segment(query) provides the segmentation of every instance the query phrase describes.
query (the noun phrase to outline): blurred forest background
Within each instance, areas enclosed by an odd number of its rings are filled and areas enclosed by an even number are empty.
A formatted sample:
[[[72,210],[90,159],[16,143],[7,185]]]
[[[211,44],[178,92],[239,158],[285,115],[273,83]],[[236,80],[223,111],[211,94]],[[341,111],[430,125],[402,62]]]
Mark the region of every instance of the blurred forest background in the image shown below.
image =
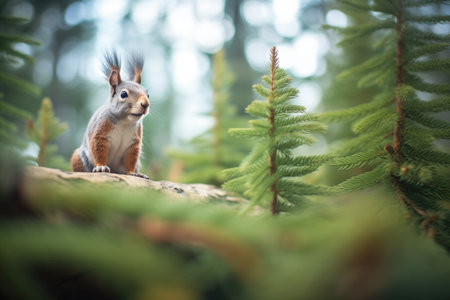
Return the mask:
[[[20,62],[11,65],[10,72],[35,84],[41,93],[28,94],[5,87],[6,101],[35,115],[43,97],[49,97],[53,104],[56,116],[68,125],[67,131],[56,139],[60,154],[68,161],[74,149],[79,146],[90,116],[107,99],[108,87],[99,68],[104,50],[117,48],[123,60],[131,50],[142,50],[146,59],[143,75],[143,84],[150,91],[151,113],[144,121],[144,150],[141,170],[153,179],[179,179],[182,166],[167,155],[168,149],[189,149],[188,140],[213,126],[213,117],[207,114],[213,107],[212,72],[212,55],[224,47],[227,65],[234,80],[229,89],[229,102],[240,117],[245,118],[244,108],[256,97],[251,87],[267,69],[270,46],[277,45],[282,67],[286,69],[294,79],[293,85],[301,91],[297,101],[311,112],[347,107],[345,95],[336,95],[341,92],[326,93],[340,68],[351,60],[363,60],[366,54],[364,46],[346,54],[334,44],[339,40],[333,32],[322,29],[323,24],[343,27],[352,21],[341,11],[336,9],[332,0],[305,0],[243,1],[233,0],[161,1],[94,0],[90,1],[1,1],[1,13],[27,18],[31,21],[20,28],[14,28],[42,43],[38,46],[16,43],[13,48],[34,57],[34,63]],[[318,137],[320,142],[304,150],[313,153],[324,151],[327,143],[323,137]],[[24,153],[37,157],[38,146],[30,142]],[[336,129],[329,137],[347,134]]]
[[[0,201],[0,295],[36,299],[79,297],[89,299],[298,299],[300,294],[304,299],[449,299],[450,199],[449,58],[450,2],[437,0],[241,0],[170,0],[0,1]],[[107,100],[109,87],[99,67],[105,50],[117,49],[124,63],[131,51],[142,51],[145,58],[143,85],[150,91],[150,113],[144,120],[143,152],[140,171],[154,180],[216,184],[249,189],[242,195],[265,207],[268,198],[286,200],[270,207],[274,217],[263,211],[257,217],[238,213],[239,205],[214,198],[200,204],[138,188],[112,184],[95,184],[74,180],[67,185],[55,180],[25,180],[44,169],[22,167],[30,164],[70,170],[69,160],[73,150],[79,146],[92,113]],[[268,56],[273,45],[278,49],[279,64],[293,80],[278,69],[279,103],[260,86],[253,87],[276,59]],[[239,140],[228,134],[228,128],[241,126],[234,133],[255,134],[265,129],[264,139]],[[268,107],[281,113],[267,127]],[[318,142],[308,145],[309,133],[323,131],[328,126],[325,133],[312,135]],[[404,143],[396,150],[396,133],[404,136]],[[401,56],[395,50],[402,42],[407,46]],[[261,169],[269,180],[259,181]],[[237,178],[225,178],[224,169]],[[397,104],[404,104],[404,110],[395,111]],[[279,170],[272,171],[276,159]],[[264,156],[253,149],[264,149]],[[404,66],[395,59],[402,56]]]
[[[79,146],[90,116],[107,99],[108,87],[100,70],[102,56],[105,51],[112,48],[118,49],[123,59],[132,50],[142,51],[146,60],[143,75],[143,84],[150,91],[151,113],[144,121],[144,145],[141,171],[154,179],[182,180],[184,166],[175,155],[167,155],[174,149],[190,150],[189,140],[213,126],[214,119],[211,113],[214,101],[212,55],[223,48],[227,65],[234,80],[229,87],[229,103],[244,121],[246,117],[244,109],[255,97],[251,87],[267,69],[270,46],[277,45],[281,65],[294,79],[293,86],[301,90],[297,102],[306,107],[308,112],[320,112],[349,107],[373,95],[376,88],[355,89],[353,83],[347,80],[336,81],[336,76],[348,66],[363,62],[373,53],[370,43],[353,45],[344,50],[336,46],[339,38],[334,31],[322,29],[324,25],[343,27],[376,19],[376,15],[352,18],[337,8],[337,3],[329,0],[284,0],[262,1],[255,0],[141,1],[118,0],[112,3],[106,0],[76,1],[1,1],[1,13],[27,18],[30,22],[16,29],[42,43],[38,46],[15,42],[13,48],[34,58],[34,62],[22,61],[9,65],[9,72],[36,85],[40,91],[26,93],[3,86],[6,101],[33,114],[37,112],[43,97],[49,97],[53,104],[56,116],[68,125],[67,131],[56,139],[60,155],[68,162],[74,149]],[[333,126],[325,136],[317,136],[318,142],[301,150],[305,154],[325,152],[328,144],[351,134],[347,126]],[[418,8],[424,15],[449,14],[450,7],[444,4]],[[38,145],[29,142],[24,154],[37,157]],[[449,30],[447,23],[430,26],[436,33],[445,33]],[[439,73],[441,82],[449,79]],[[60,163],[59,167],[68,168],[68,164]],[[239,123],[230,126],[239,128]]]

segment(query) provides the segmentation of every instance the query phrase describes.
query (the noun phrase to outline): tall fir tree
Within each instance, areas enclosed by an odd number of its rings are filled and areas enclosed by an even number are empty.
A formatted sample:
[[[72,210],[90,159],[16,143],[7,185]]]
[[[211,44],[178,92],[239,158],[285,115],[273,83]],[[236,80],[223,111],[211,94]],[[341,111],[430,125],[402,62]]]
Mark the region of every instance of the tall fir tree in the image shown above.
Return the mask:
[[[370,12],[377,16],[377,21],[366,25],[343,28],[334,28],[343,35],[341,45],[361,42],[370,43],[380,52],[370,59],[343,72],[340,77],[354,78],[359,87],[376,87],[380,91],[365,103],[348,109],[324,114],[323,118],[331,122],[346,120],[354,121],[352,127],[357,136],[343,144],[338,151],[339,156],[333,163],[343,169],[350,169],[362,166],[372,166],[370,170],[347,180],[337,185],[336,190],[345,192],[361,190],[383,182],[391,183],[399,201],[406,205],[411,215],[415,216],[430,235],[434,236],[448,248],[450,244],[449,222],[450,188],[449,173],[450,153],[439,151],[435,141],[450,138],[450,124],[435,114],[448,110],[450,106],[450,84],[431,82],[426,76],[427,72],[447,72],[450,68],[449,59],[442,53],[449,48],[450,35],[434,32],[428,25],[450,22],[450,15],[423,15],[416,7],[444,3],[436,0],[419,1],[415,0],[382,0],[368,1],[340,0],[344,6],[363,13]],[[432,95],[432,99],[425,99],[424,95]]]
[[[298,95],[298,90],[289,86],[291,79],[285,71],[279,67],[278,51],[273,47],[270,54],[270,61],[269,74],[262,77],[263,84],[255,84],[252,89],[266,100],[255,100],[246,108],[246,112],[257,118],[249,121],[251,128],[234,128],[229,130],[232,135],[253,139],[254,146],[251,152],[242,162],[239,167],[232,168],[225,171],[226,176],[231,179],[224,184],[224,188],[242,192],[251,199],[250,205],[270,202],[270,210],[272,214],[276,214],[303,201],[305,196],[323,193],[326,188],[307,184],[302,182],[299,177],[314,171],[323,163],[331,157],[327,155],[299,156],[293,156],[291,150],[303,145],[312,144],[315,140],[309,133],[325,131],[325,126],[317,121],[318,115],[305,112],[305,107],[293,104],[292,100]]]
[[[189,143],[191,149],[187,152],[177,151],[171,151],[170,155],[181,163],[183,169],[180,181],[190,183],[205,183],[217,185],[223,184],[224,180],[222,170],[237,165],[243,158],[250,147],[247,141],[243,141],[239,142],[228,135],[228,129],[239,124],[243,124],[245,120],[236,116],[236,108],[230,104],[229,99],[230,88],[234,81],[232,73],[230,72],[226,63],[224,49],[213,55],[212,76],[213,105],[212,112],[208,114],[213,117],[214,122],[212,127],[205,132],[193,138]]]

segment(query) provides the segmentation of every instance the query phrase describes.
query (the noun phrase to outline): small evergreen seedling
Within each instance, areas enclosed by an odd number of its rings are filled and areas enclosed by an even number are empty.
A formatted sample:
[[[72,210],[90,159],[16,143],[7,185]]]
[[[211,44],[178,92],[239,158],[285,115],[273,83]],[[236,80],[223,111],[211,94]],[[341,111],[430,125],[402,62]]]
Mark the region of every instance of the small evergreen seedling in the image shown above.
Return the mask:
[[[245,121],[236,116],[235,108],[229,102],[229,91],[233,81],[233,76],[229,70],[225,60],[225,52],[222,50],[213,55],[213,62],[212,66],[213,74],[212,80],[213,100],[213,108],[210,114],[213,118],[214,122],[213,127],[200,135],[193,138],[189,143],[193,151],[188,152],[172,151],[170,155],[182,162],[184,171],[180,181],[191,183],[197,182],[219,185],[223,184],[224,180],[222,170],[228,168],[235,166],[242,160],[249,148],[248,143],[244,141],[238,142],[233,138],[228,135],[228,129]]]
[[[429,72],[448,72],[450,68],[449,59],[441,54],[449,48],[450,35],[433,32],[423,25],[450,22],[449,16],[441,15],[424,16],[416,7],[441,2],[433,0],[424,1],[410,0],[381,0],[371,1],[341,0],[341,2],[355,11],[370,12],[378,16],[378,21],[367,25],[344,28],[336,28],[344,37],[341,44],[375,41],[373,45],[378,54],[366,61],[344,72],[339,76],[354,78],[359,87],[378,87],[379,93],[365,103],[342,111],[328,113],[323,116],[330,121],[354,120],[352,129],[357,136],[343,145],[334,164],[344,169],[351,169],[363,166],[372,166],[371,170],[351,178],[339,184],[336,190],[345,191],[361,190],[382,182],[389,182],[396,192],[399,200],[406,205],[412,214],[417,216],[429,234],[439,231],[439,239],[448,245],[450,240],[448,208],[450,197],[450,183],[448,179],[450,160],[450,154],[440,151],[436,146],[435,140],[450,138],[450,125],[435,114],[450,109],[450,85],[446,83],[438,83],[430,82]],[[432,99],[423,102],[423,92],[427,92]],[[431,222],[436,224],[435,228],[430,227]]]
[[[305,113],[305,107],[293,104],[291,100],[295,98],[299,91],[289,86],[291,79],[283,69],[279,68],[277,51],[275,47],[271,49],[269,74],[262,77],[263,84],[255,84],[252,89],[266,100],[254,100],[245,111],[258,119],[249,121],[251,128],[236,128],[229,130],[232,135],[239,136],[254,140],[254,148],[238,167],[226,170],[225,174],[231,179],[224,184],[224,188],[242,192],[251,199],[251,204],[270,202],[270,210],[272,214],[277,214],[281,209],[285,209],[303,200],[305,195],[319,194],[325,191],[324,187],[313,186],[300,181],[299,177],[314,171],[330,157],[326,155],[302,156],[293,156],[291,150],[302,145],[314,143],[314,139],[309,133],[325,131],[325,126],[317,122],[317,115]]]
[[[68,165],[61,156],[55,156],[55,152],[58,150],[58,146],[49,144],[67,129],[67,124],[61,122],[55,117],[50,99],[44,98],[42,102],[41,107],[38,113],[38,117],[36,121],[30,119],[27,123],[26,130],[28,138],[39,146],[38,156],[35,160],[39,166],[56,167],[58,168],[69,169]]]

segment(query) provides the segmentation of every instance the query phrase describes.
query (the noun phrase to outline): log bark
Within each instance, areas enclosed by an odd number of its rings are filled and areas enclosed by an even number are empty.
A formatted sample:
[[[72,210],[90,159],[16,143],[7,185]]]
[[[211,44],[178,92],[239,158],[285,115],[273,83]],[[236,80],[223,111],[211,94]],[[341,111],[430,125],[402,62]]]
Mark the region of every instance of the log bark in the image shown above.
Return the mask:
[[[248,201],[230,192],[225,191],[213,185],[199,184],[185,184],[167,181],[154,181],[130,175],[117,174],[113,173],[100,173],[70,172],[42,167],[33,166],[27,168],[23,174],[22,179],[22,186],[26,188],[26,194],[33,195],[33,190],[39,188],[42,183],[49,183],[51,182],[64,185],[69,185],[74,182],[79,182],[81,181],[92,184],[103,184],[107,183],[121,185],[131,187],[147,188],[155,191],[159,191],[178,201],[189,201],[199,203],[208,203],[223,204],[239,208],[247,205]],[[261,207],[254,207],[249,214],[258,214],[262,213]]]

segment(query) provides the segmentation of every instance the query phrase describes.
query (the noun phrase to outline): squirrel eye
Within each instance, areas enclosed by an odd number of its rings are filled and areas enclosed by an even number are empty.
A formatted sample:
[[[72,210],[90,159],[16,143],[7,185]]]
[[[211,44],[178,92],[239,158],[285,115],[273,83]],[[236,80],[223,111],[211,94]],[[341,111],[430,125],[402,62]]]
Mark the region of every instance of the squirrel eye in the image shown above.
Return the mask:
[[[127,98],[128,97],[128,93],[126,91],[122,91],[120,94],[120,97],[123,98]]]

